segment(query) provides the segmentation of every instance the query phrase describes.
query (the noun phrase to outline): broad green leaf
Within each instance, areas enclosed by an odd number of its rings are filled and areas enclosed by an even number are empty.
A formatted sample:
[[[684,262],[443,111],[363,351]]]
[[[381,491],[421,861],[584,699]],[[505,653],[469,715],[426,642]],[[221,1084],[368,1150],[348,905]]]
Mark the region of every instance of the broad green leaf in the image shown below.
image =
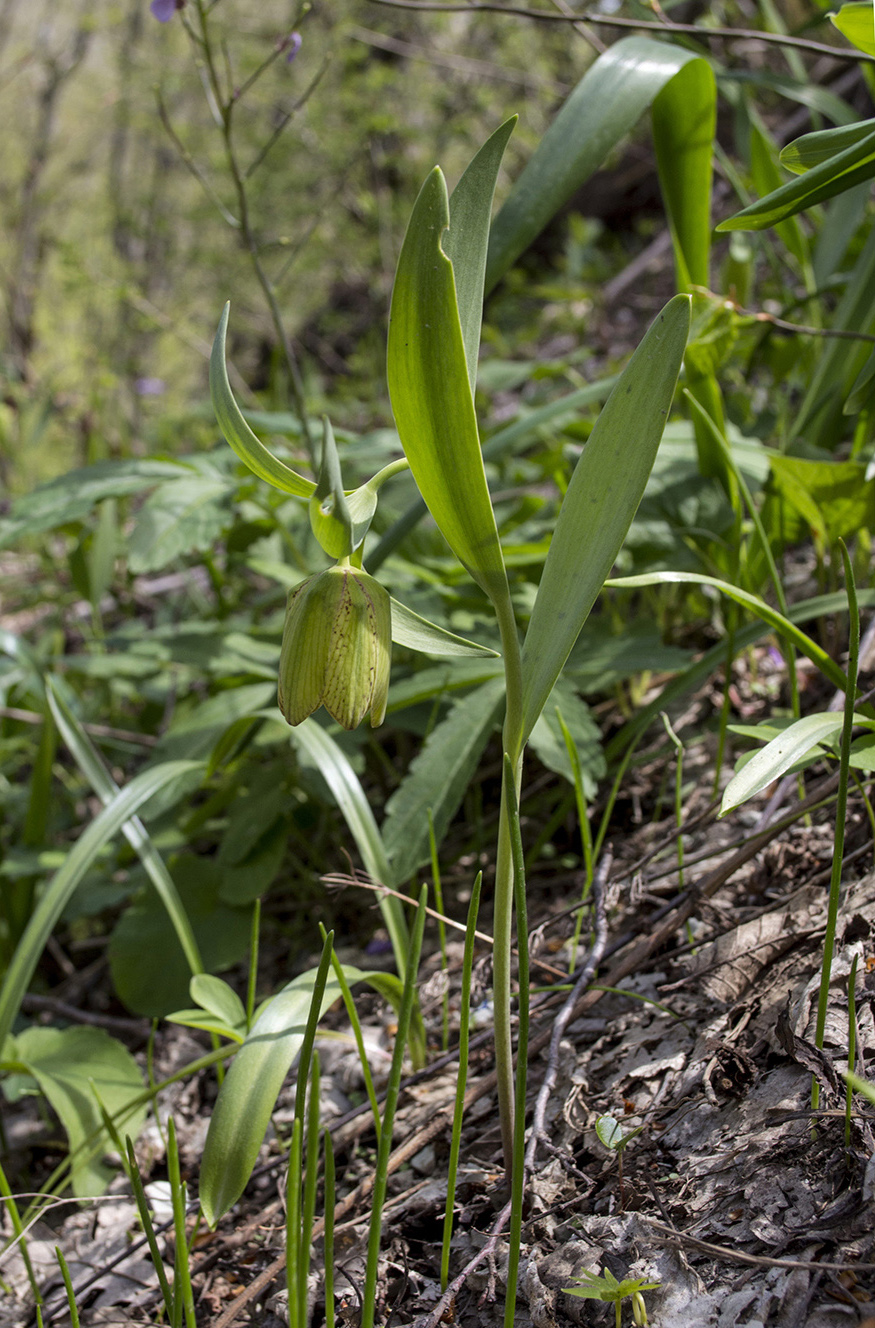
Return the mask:
[[[874,177],[875,173],[875,130],[857,142],[809,169],[797,178],[788,182],[719,224],[715,229],[719,232],[738,230],[759,230],[767,228]]]
[[[616,42],[594,62],[565,102],[498,213],[491,230],[485,285],[489,292],[573,194],[596,171],[616,144],[629,133],[660,91],[686,64],[699,58],[677,46],[633,36]]]
[[[170,762],[149,768],[133,778],[95,818],[70,850],[62,866],[49,881],[29,921],[27,928],[7,970],[0,992],[0,1047],[9,1032],[31,978],[50,935],[74,891],[105,846],[148,799],[193,763],[187,762]]]
[[[693,584],[711,587],[747,609],[794,644],[836,687],[844,691],[849,683],[846,674],[816,642],[796,626],[796,620],[803,620],[803,613],[796,611],[810,606],[795,606],[793,613],[788,618],[758,597],[717,578],[697,573],[661,571],[653,573],[611,579],[606,582],[606,586],[627,589],[664,584]],[[846,601],[834,596],[829,598],[834,605],[833,613],[846,608]]]
[[[653,133],[661,188],[672,237],[676,269],[676,283],[679,290],[688,291],[694,285],[710,287],[709,264],[711,233],[711,187],[713,147],[716,124],[716,82],[710,65],[705,60],[689,60],[665,85],[654,99],[652,109]]]
[[[452,264],[455,282],[460,324],[464,346],[469,380],[472,394],[476,386],[487,253],[492,205],[497,177],[505,149],[518,117],[514,115],[497,129],[475,155],[458,182],[450,199],[450,227],[443,241],[443,251]]]
[[[562,504],[541,579],[522,654],[523,688],[523,737],[529,737],[619,551],[641,499],[668,416],[690,324],[690,297],[677,295],[662,311],[631,359],[604,408],[578,462]]]
[[[428,812],[432,813],[436,842],[440,844],[469,786],[491,733],[501,714],[504,700],[504,678],[492,680],[456,703],[447,717],[433,729],[420,753],[415,757],[406,776],[388,801],[382,833],[392,875],[389,883],[398,886],[408,881],[418,867],[429,860],[429,837]]]
[[[213,344],[210,361],[210,388],[213,406],[219,426],[228,444],[253,473],[281,491],[303,498],[308,498],[314,493],[316,485],[293,470],[271,454],[251,430],[238,407],[230,387],[225,362],[225,349],[230,303],[226,303]]]
[[[399,645],[419,652],[441,656],[485,656],[499,658],[497,652],[454,634],[422,617],[394,599],[391,600],[392,641]]]
[[[863,121],[806,134],[786,145],[780,152],[780,162],[785,168],[799,174],[832,159],[839,154],[868,138],[875,132],[875,119]]]
[[[113,929],[107,949],[114,987],[127,1007],[135,1013],[160,1018],[186,1003],[192,975],[166,911],[152,890],[144,890],[128,905]],[[180,902],[207,970],[227,969],[245,957],[251,936],[251,907],[232,907],[220,898],[224,874],[212,858],[202,858],[190,853],[181,853],[170,859]]]
[[[840,735],[844,720],[841,713],[819,713],[804,717],[792,724],[755,754],[729,783],[724,792],[719,815],[723,816],[750,799],[780,777],[815,747]],[[864,716],[856,715],[853,722],[872,728],[873,722]]]
[[[483,465],[451,262],[441,249],[441,238],[450,221],[446,184],[439,167],[434,169],[423,185],[413,211],[400,256],[392,296],[388,349],[388,379],[390,396],[400,438],[417,486],[435,521],[457,558],[495,603],[509,600],[506,574]]]
[[[160,570],[187,553],[208,551],[220,537],[229,520],[229,512],[222,504],[232,491],[233,486],[220,480],[211,480],[201,476],[191,476],[160,485],[150,496],[139,512],[127,546],[129,569],[136,574]]]
[[[68,1138],[71,1155],[71,1176],[73,1192],[78,1198],[102,1194],[113,1174],[100,1160],[107,1148],[112,1146],[102,1125],[100,1103],[111,1117],[141,1095],[144,1086],[141,1073],[133,1057],[124,1046],[101,1029],[85,1027],[31,1027],[5,1043],[4,1054],[10,1054],[34,1077],[59,1118]],[[124,1132],[136,1139],[146,1114],[146,1106],[140,1105],[124,1119]]]
[[[10,516],[0,519],[0,548],[9,547],[26,536],[38,534],[65,524],[83,519],[103,500],[139,493],[162,481],[191,477],[192,469],[181,462],[129,459],[124,461],[110,460],[72,471],[37,488],[33,492],[15,500]]]
[[[316,970],[311,970],[294,979],[265,1005],[236,1055],[220,1091],[210,1122],[200,1172],[200,1197],[206,1221],[212,1228],[243,1192],[254,1167],[278,1094],[301,1047],[311,1005]],[[370,973],[345,965],[343,972],[350,986],[363,980],[378,986],[383,994],[395,993],[396,1002],[401,984],[391,975]],[[333,973],[327,980],[319,1012],[320,1016],[343,994]]]
[[[867,55],[875,56],[875,22],[873,22],[873,6],[870,0],[854,0],[854,2],[844,4],[838,13],[831,13],[828,17],[834,25],[850,42]]]
[[[849,539],[861,528],[875,529],[875,479],[867,478],[867,466],[856,461],[816,461],[774,453],[770,458],[775,487],[788,503],[796,506],[818,539],[834,543],[840,538]]]
[[[345,754],[326,731],[311,718],[289,731],[292,743],[306,755],[323,777],[340,810],[355,841],[367,872],[374,882],[388,884],[393,877],[384,845],[367,797]],[[400,977],[404,976],[408,943],[408,929],[400,901],[391,897],[380,897],[379,902],[384,921],[390,936]]]
[[[625,1138],[622,1127],[617,1119],[610,1115],[605,1115],[598,1118],[596,1122],[596,1133],[601,1143],[611,1151],[616,1151]]]

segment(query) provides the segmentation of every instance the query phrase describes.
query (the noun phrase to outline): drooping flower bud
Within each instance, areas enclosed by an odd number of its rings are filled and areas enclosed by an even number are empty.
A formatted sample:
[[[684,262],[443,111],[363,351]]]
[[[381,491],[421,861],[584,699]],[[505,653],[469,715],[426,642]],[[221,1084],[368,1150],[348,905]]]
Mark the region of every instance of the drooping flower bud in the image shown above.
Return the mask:
[[[299,724],[322,705],[343,728],[354,729],[369,711],[373,728],[383,722],[387,701],[391,652],[391,611],[389,593],[377,582],[361,569],[337,565],[307,580],[290,593],[287,604],[278,680],[278,704],[289,725]]]

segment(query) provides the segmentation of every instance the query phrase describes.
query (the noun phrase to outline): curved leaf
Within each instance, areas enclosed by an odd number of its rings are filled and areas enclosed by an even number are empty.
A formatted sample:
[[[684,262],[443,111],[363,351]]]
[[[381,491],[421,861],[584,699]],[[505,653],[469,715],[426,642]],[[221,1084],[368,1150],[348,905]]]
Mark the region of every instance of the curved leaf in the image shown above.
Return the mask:
[[[585,180],[600,166],[613,147],[631,130],[659,92],[689,62],[702,59],[680,47],[633,36],[619,41],[598,57],[569,96],[518,179],[497,216],[491,230],[485,285],[489,292]]]
[[[793,723],[755,754],[730,781],[724,792],[719,813],[721,817],[750,799],[780,777],[818,745],[829,741],[841,732],[844,721],[842,713],[817,713],[805,717]],[[871,727],[874,722],[863,716],[856,715],[853,722]]]
[[[0,1047],[9,1032],[29,983],[49,936],[75,890],[106,844],[150,797],[182,774],[202,764],[197,762],[175,761],[152,767],[140,773],[112,799],[79,838],[46,888],[30,919],[6,973],[0,993]]]
[[[469,381],[472,393],[476,385],[483,303],[484,286],[492,204],[497,176],[506,146],[518,118],[514,115],[497,129],[475,155],[458,182],[450,198],[450,228],[444,239],[443,248],[453,267],[460,322],[465,350]]]
[[[384,844],[365,793],[345,754],[326,731],[311,718],[291,730],[291,742],[303,750],[324,778],[354,838],[366,870],[375,882],[390,884],[392,876]],[[408,945],[408,931],[401,903],[396,898],[380,896],[379,901],[384,921],[390,935],[399,976],[404,977]]]
[[[210,360],[210,389],[213,406],[219,426],[228,444],[252,472],[281,491],[303,498],[310,498],[316,487],[315,483],[303,477],[272,455],[251,430],[238,407],[230,387],[225,362],[225,347],[230,306],[229,301],[224,308],[213,345]]]
[[[873,6],[869,0],[854,0],[842,6],[838,13],[831,13],[828,17],[834,25],[850,42],[867,55],[875,56],[875,24],[873,24]]]
[[[667,571],[611,579],[605,582],[607,587],[632,588],[668,583],[695,584],[712,587],[747,609],[791,641],[836,686],[844,692],[849,682],[845,673],[815,641],[797,627],[791,617],[786,617],[763,600],[727,582],[704,574]],[[836,603],[835,611],[840,611],[843,602],[835,597],[825,597]],[[808,606],[796,606],[797,609]]]
[[[738,230],[761,230],[807,209],[875,176],[875,130],[858,141],[809,169],[804,173],[720,223],[715,229],[719,232]]]
[[[222,1086],[213,1111],[204,1148],[200,1179],[200,1198],[206,1220],[212,1228],[242,1193],[252,1172],[279,1093],[289,1071],[302,1046],[314,992],[316,969],[298,976],[264,1006],[236,1055]],[[366,980],[398,1004],[401,985],[397,978],[381,973],[364,972],[349,965],[342,970],[349,985]],[[343,994],[335,974],[326,980],[318,1018]]]
[[[670,301],[645,336],[611,394],[581,455],[562,503],[523,648],[523,733],[527,739],[541,712],[620,549],[644,491],[668,415],[690,325],[690,298],[682,294]]]
[[[446,657],[461,656],[483,656],[499,658],[498,652],[454,634],[422,617],[392,597],[391,609],[392,641],[399,645],[419,652]]]
[[[652,102],[653,133],[661,188],[673,242],[678,290],[688,291],[694,285],[708,287],[711,234],[711,190],[713,147],[716,124],[716,82],[710,65],[704,60],[690,60],[665,85]]]
[[[417,485],[435,521],[457,558],[495,603],[509,601],[506,573],[484,470],[457,301],[452,264],[441,248],[441,236],[450,223],[446,183],[439,168],[435,168],[425,181],[415,204],[399,260],[392,297],[388,349],[388,386],[399,435]]]

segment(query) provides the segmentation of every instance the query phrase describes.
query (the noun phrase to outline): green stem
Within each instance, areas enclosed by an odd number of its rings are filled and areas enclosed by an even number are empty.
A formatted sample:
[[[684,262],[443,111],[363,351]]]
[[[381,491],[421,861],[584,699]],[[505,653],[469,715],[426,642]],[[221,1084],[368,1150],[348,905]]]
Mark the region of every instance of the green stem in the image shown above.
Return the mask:
[[[510,596],[508,591],[494,600],[501,638],[506,684],[506,711],[503,735],[503,768],[494,896],[493,997],[497,1090],[502,1141],[507,1173],[512,1174],[514,1131],[514,1079],[511,1032],[511,970],[513,915],[513,860],[508,808],[508,762],[513,780],[513,805],[519,805],[524,747],[523,724],[521,652]]]

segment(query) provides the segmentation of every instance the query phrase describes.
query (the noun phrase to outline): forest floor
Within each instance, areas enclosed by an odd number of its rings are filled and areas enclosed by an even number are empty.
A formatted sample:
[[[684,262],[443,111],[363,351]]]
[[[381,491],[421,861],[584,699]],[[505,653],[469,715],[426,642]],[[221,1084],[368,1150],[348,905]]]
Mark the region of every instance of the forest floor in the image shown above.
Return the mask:
[[[527,1186],[516,1321],[520,1328],[613,1323],[613,1306],[571,1296],[564,1290],[589,1271],[659,1283],[644,1296],[651,1328],[875,1328],[874,1111],[858,1096],[846,1121],[843,1070],[848,1064],[848,972],[858,959],[858,1066],[872,1078],[875,1053],[875,880],[868,820],[853,794],[849,806],[843,900],[823,1053],[813,1045],[833,838],[832,778],[814,767],[800,805],[795,778],[720,822],[712,798],[714,752],[709,738],[689,754],[685,772],[696,786],[685,807],[681,880],[673,809],[660,804],[664,762],[640,765],[627,781],[599,886],[607,936],[595,983],[581,992],[552,1059],[548,1044],[564,995],[533,995],[529,1074],[529,1122],[547,1069],[555,1077]],[[456,1060],[440,1054],[443,979],[438,954],[424,965],[421,1000],[432,1047],[429,1067],[405,1081],[396,1122],[383,1240],[378,1321],[396,1328],[502,1324],[508,1242],[490,1238],[505,1201],[491,1051],[488,950],[483,945],[475,974],[478,989],[450,1276],[466,1275],[450,1301],[440,1299],[439,1262]],[[69,1322],[53,1246],[65,1251],[85,1324],[124,1325],[157,1322],[159,1293],[128,1187],[120,1175],[103,1202],[59,1205],[28,1234],[31,1259],[46,1289],[45,1324]],[[293,1093],[286,1088],[247,1193],[215,1231],[198,1237],[192,1266],[199,1323],[277,1328],[284,1319],[283,1211],[284,1156],[278,1136],[288,1131]],[[339,1323],[355,1328],[367,1238],[375,1140],[354,1047],[333,1039],[322,1044],[321,1110],[337,1155],[336,1278]],[[579,876],[553,863],[533,869],[528,883],[533,986],[567,978]],[[194,1189],[216,1084],[209,1070],[162,1095],[161,1116],[174,1116],[184,1168]],[[58,1020],[60,999],[122,1037],[144,1061],[148,1022],[114,1018],[106,970],[83,985],[79,974],[55,992],[44,1017]],[[32,1179],[57,1161],[56,1128],[25,1098],[5,1111],[10,1150]],[[162,1077],[203,1052],[203,1043],[188,1030],[164,1024],[157,1040],[154,1073]],[[22,1261],[14,1254],[1,1272],[11,1292],[0,1305],[3,1328],[33,1323]],[[392,1027],[376,996],[360,1007],[376,1079],[387,1070]],[[138,1155],[159,1219],[164,1140],[152,1121],[138,1143]],[[455,1046],[462,944],[448,943],[450,1046]],[[612,1115],[627,1140],[621,1157],[600,1141],[595,1124]],[[753,715],[762,706],[741,662],[733,700]],[[264,984],[285,977],[282,951],[264,954]],[[319,1257],[313,1261],[314,1323],[321,1323]],[[720,702],[711,691],[691,703],[701,719]],[[589,944],[585,930],[575,960],[584,966]],[[472,861],[462,860],[457,881],[471,880]],[[811,1108],[812,1078],[819,1084],[819,1108]]]

